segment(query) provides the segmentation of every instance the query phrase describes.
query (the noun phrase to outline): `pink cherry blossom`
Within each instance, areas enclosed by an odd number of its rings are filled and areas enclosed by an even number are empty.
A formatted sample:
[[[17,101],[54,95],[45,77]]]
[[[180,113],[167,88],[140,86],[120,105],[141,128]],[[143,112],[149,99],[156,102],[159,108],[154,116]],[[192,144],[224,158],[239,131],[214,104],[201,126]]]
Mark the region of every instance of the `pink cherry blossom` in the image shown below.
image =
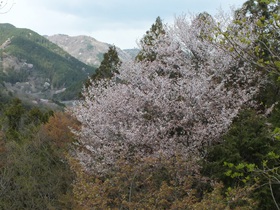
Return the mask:
[[[119,158],[124,157],[128,160],[132,157],[157,157],[163,155],[167,157],[179,154],[186,158],[193,156],[201,157],[205,154],[207,146],[220,140],[221,135],[225,133],[243,105],[249,102],[258,90],[258,79],[259,74],[255,72],[251,64],[245,60],[232,55],[230,51],[225,51],[214,38],[214,28],[218,26],[213,18],[203,22],[197,17],[189,21],[184,15],[175,19],[174,25],[165,28],[166,33],[154,41],[153,45],[141,46],[142,50],[156,52],[156,58],[153,62],[146,60],[124,62],[120,68],[118,79],[98,81],[91,81],[96,84],[83,91],[84,100],[79,101],[70,111],[82,124],[81,130],[74,131],[80,143],[85,149],[78,152],[78,157],[87,169],[91,171],[102,173],[112,169]],[[213,35],[213,39],[208,38]]]

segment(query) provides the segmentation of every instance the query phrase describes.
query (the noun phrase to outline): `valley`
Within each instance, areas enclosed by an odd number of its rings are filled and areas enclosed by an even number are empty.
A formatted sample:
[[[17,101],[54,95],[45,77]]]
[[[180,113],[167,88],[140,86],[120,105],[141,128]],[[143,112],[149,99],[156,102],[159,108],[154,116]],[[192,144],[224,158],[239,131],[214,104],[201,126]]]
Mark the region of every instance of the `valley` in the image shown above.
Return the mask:
[[[65,35],[42,36],[32,30],[17,28],[10,24],[0,24],[0,71],[1,93],[8,97],[17,97],[24,101],[31,102],[35,104],[40,103],[48,103],[50,104],[65,101],[75,100],[79,98],[79,94],[86,79],[94,73],[96,68],[99,66],[103,58],[103,54],[109,49],[110,44],[100,42],[91,37],[85,36],[80,36],[72,37]],[[125,50],[117,49],[121,60],[133,59],[137,53],[138,49]]]

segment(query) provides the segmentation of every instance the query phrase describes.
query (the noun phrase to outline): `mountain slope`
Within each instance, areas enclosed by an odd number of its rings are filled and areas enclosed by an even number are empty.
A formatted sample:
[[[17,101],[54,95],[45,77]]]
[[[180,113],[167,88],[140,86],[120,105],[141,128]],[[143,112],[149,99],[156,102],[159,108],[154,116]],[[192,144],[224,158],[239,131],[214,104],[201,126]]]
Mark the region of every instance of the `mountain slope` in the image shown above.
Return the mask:
[[[103,54],[106,53],[111,45],[106,43],[100,42],[93,38],[89,36],[71,36],[59,34],[51,36],[45,36],[47,39],[56,44],[62,48],[70,54],[81,61],[89,65],[93,66],[98,67],[103,59]],[[135,55],[139,51],[138,49],[126,50],[121,50],[120,48],[116,47],[119,56],[121,60],[134,59]]]
[[[34,98],[40,98],[68,100],[73,99],[76,97],[82,86],[82,82],[90,75],[94,73],[95,68],[89,66],[78,60],[44,37],[28,29],[20,29],[8,24],[0,24],[0,62],[0,80],[6,84],[5,86],[11,90],[11,91],[20,95],[28,95]]]

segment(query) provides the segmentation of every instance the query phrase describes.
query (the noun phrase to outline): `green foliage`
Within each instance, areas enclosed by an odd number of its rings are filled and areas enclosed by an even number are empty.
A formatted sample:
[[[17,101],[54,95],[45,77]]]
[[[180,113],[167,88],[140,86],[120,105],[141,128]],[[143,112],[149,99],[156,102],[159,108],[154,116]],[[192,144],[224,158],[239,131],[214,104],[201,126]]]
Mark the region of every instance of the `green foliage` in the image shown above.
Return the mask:
[[[9,102],[8,103],[3,105],[2,110],[2,116],[0,111],[0,118],[2,122],[1,126],[3,131],[5,132],[5,136],[7,140],[13,140],[13,141],[21,139],[20,135],[23,135],[25,131],[30,132],[27,130],[31,129],[36,128],[42,124],[43,123],[47,123],[49,118],[49,117],[53,115],[53,111],[51,110],[44,110],[43,108],[35,107],[30,107],[25,104],[19,99],[18,98],[14,98]]]
[[[216,174],[216,176],[218,172],[220,179],[223,175],[225,171],[221,167],[226,162],[237,164],[243,161],[254,163],[260,167],[263,157],[271,150],[270,144],[273,144],[273,140],[269,138],[269,133],[265,125],[265,120],[257,115],[255,111],[251,110],[245,110],[240,113],[238,118],[234,121],[229,131],[223,138],[223,143],[213,146],[208,152],[207,161],[208,159],[210,166],[209,164],[204,172],[211,174]]]
[[[267,126],[267,121],[264,117],[260,116],[253,110],[245,110],[240,113],[238,118],[234,121],[230,129],[223,139],[223,142],[210,148],[207,155],[202,172],[204,175],[222,180],[226,187],[254,185],[257,181],[262,187],[256,189],[252,195],[255,199],[259,201],[259,208],[264,209],[274,208],[275,205],[272,199],[270,190],[268,184],[267,186],[268,181],[264,176],[260,174],[260,170],[264,168],[264,162],[268,168],[275,168],[279,163],[277,162],[275,157],[279,156],[280,141],[276,141],[272,138],[271,133]],[[273,186],[276,195],[280,193],[276,186]]]
[[[60,93],[56,94],[53,95],[53,100],[56,101],[61,101],[74,100],[78,100],[80,97],[80,91],[81,91],[83,87],[83,82],[84,84],[86,80],[87,82],[87,79],[76,82],[73,82],[66,90]],[[61,105],[60,103],[59,105]]]
[[[94,81],[104,79],[111,79],[115,74],[119,74],[119,69],[121,65],[121,60],[120,60],[115,46],[110,46],[107,52],[104,54],[103,59],[100,65],[96,70],[96,71],[91,77],[92,80]],[[90,80],[87,80],[85,84],[86,88],[87,87],[91,85]]]
[[[59,55],[55,50],[51,50],[31,40],[21,37],[14,37],[10,46],[7,48],[7,52],[13,55],[22,60],[23,59],[33,64],[37,75],[45,78],[49,78],[53,86],[57,88],[71,85],[74,82],[85,79],[88,73],[92,73],[93,69],[67,54],[63,55]],[[27,54],[26,52],[33,52]]]
[[[0,75],[1,81],[5,81],[13,83],[20,82],[25,82],[30,77],[39,79],[40,78],[44,81],[49,80],[53,88],[66,88],[66,92],[62,97],[69,100],[76,98],[81,89],[74,90],[74,87],[68,92],[67,88],[76,83],[83,83],[84,80],[87,79],[88,75],[94,73],[95,69],[81,62],[70,55],[57,46],[38,34],[28,29],[20,29],[8,24],[0,24],[0,31],[1,35],[0,40],[0,45],[9,39],[10,39],[10,44],[1,50],[1,61],[3,58],[3,53],[16,57],[22,62],[31,63],[33,64],[33,69],[24,68],[18,71],[10,69],[8,74],[4,73],[1,68]],[[59,94],[55,97],[59,99]]]
[[[93,80],[97,79],[112,78],[113,75],[115,74],[119,74],[119,68],[122,62],[120,60],[115,46],[110,46],[107,52],[103,55],[103,59],[100,66],[99,67],[96,71],[96,72],[92,77]]]
[[[11,103],[9,107],[8,106],[4,113],[5,115],[8,119],[8,130],[13,130],[18,131],[20,124],[21,118],[24,112],[25,111],[23,107],[20,99],[16,98],[11,102]]]
[[[262,161],[262,165],[259,169],[255,164],[245,163],[240,163],[237,165],[230,163],[225,162],[224,164],[228,169],[225,174],[225,175],[230,177],[234,179],[239,179],[245,184],[249,182],[253,182],[260,183],[266,186],[264,190],[253,193],[253,194],[257,194],[257,200],[261,196],[268,196],[266,191],[270,190],[271,199],[265,203],[261,198],[261,205],[262,209],[266,209],[272,207],[271,200],[273,201],[275,206],[279,208],[280,203],[279,202],[280,196],[279,198],[280,172],[280,166],[279,168],[280,160],[280,156],[274,152],[269,152],[266,156],[266,158]],[[249,174],[246,177],[245,174]]]
[[[154,45],[155,39],[156,41],[159,37],[160,36],[165,34],[166,33],[164,29],[164,27],[162,21],[160,17],[157,17],[155,23],[151,26],[150,30],[146,32],[145,36],[141,39],[140,44],[143,46],[148,46],[152,47]],[[137,56],[136,57],[136,61],[141,61],[145,60],[149,61],[153,61],[155,60],[157,55],[156,54],[152,49],[141,49]]]
[[[27,114],[25,122],[27,124],[31,124],[31,123],[36,126],[37,126],[43,123],[47,123],[49,119],[49,117],[53,115],[55,113],[51,110],[46,112],[45,113],[41,111],[38,107],[35,107],[31,109]]]
[[[56,156],[49,142],[40,137],[31,137],[30,135],[29,139],[25,138],[18,143],[14,141],[10,141],[5,144],[5,153],[0,159],[6,163],[0,169],[0,180],[1,184],[0,199],[0,209],[65,209],[71,207],[71,203],[66,199],[71,193],[71,185],[73,178],[73,176],[67,165],[60,157]]]
[[[280,7],[278,0],[248,0],[244,3],[242,8],[236,11],[236,25],[242,27],[246,27],[244,25],[245,21],[255,21],[254,29],[254,33],[258,36],[254,43],[250,43],[250,39],[249,35],[245,36],[241,34],[235,35],[240,36],[240,40],[244,43],[249,42],[253,47],[251,52],[245,52],[253,58],[253,63],[260,68],[265,70],[267,72],[276,73],[278,74],[280,70],[278,63],[279,63],[279,55],[280,53],[278,45],[279,45],[278,41],[280,37],[279,33],[280,27],[279,23],[280,17],[279,11]],[[235,49],[236,46],[232,48]]]
[[[74,140],[68,138],[68,141],[61,138],[63,133],[67,139],[70,132],[68,126],[61,122],[57,125],[52,121],[55,127],[50,127],[48,121],[53,118],[54,113],[50,110],[46,110],[36,107],[27,107],[18,99],[14,99],[9,104],[5,104],[0,111],[0,181],[1,185],[0,196],[0,209],[72,209],[72,184],[74,176],[70,169],[64,153],[68,151],[69,145]],[[60,136],[53,137],[57,132],[58,128],[63,129]],[[62,145],[64,149],[57,146],[61,140],[66,141]],[[42,125],[48,128],[48,132],[44,132]],[[59,119],[65,119],[61,115]],[[54,142],[53,138],[58,138]]]
[[[235,19],[233,23],[234,27],[230,25],[225,32],[219,32],[215,35],[223,35],[220,44],[230,51],[237,57],[246,57],[246,62],[250,63],[257,69],[262,71],[263,76],[267,78],[267,83],[260,88],[260,92],[255,99],[259,105],[256,110],[245,110],[241,112],[239,117],[233,123],[228,133],[225,135],[221,144],[213,146],[208,152],[203,169],[204,174],[223,181],[226,187],[231,186],[246,186],[254,184],[256,181],[261,187],[257,188],[252,195],[255,199],[260,201],[259,206],[260,209],[274,209],[277,204],[276,200],[280,200],[279,182],[272,182],[272,177],[279,177],[279,154],[280,144],[277,139],[280,123],[279,102],[280,98],[279,93],[279,57],[280,53],[279,48],[279,31],[280,27],[279,22],[280,18],[279,13],[279,0],[249,0],[244,3],[242,8],[236,11],[235,15]],[[246,52],[242,49],[241,45],[247,45],[251,47]],[[244,29],[248,30],[251,26],[253,34],[248,33],[244,33]],[[250,38],[255,35],[254,39]]]

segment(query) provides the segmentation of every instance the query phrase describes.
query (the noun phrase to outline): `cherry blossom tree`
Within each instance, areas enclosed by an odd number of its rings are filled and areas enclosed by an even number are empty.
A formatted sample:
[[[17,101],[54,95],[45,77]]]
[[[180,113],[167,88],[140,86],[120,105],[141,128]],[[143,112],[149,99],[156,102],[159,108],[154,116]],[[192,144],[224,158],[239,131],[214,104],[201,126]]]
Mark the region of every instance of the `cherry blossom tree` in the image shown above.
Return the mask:
[[[215,40],[208,37],[215,36],[214,29],[217,25],[215,21],[210,15],[202,14],[190,20],[185,16],[176,17],[173,27],[165,27],[164,32],[153,41],[153,45],[146,45],[142,42],[142,50],[154,52],[156,56],[153,60],[146,59],[124,62],[120,67],[118,79],[95,81],[95,85],[83,91],[84,100],[79,101],[70,111],[82,124],[80,131],[74,131],[80,143],[85,149],[78,152],[78,157],[87,169],[95,172],[104,173],[108,170],[112,170],[117,160],[123,158],[128,161],[134,158],[159,157],[163,156],[167,158],[177,155],[187,158],[194,157],[200,158],[207,152],[206,147],[220,140],[220,136],[226,131],[242,106],[251,100],[253,95],[258,91],[258,72],[254,71],[251,64],[242,58],[233,57],[230,51],[226,51],[219,47]]]

